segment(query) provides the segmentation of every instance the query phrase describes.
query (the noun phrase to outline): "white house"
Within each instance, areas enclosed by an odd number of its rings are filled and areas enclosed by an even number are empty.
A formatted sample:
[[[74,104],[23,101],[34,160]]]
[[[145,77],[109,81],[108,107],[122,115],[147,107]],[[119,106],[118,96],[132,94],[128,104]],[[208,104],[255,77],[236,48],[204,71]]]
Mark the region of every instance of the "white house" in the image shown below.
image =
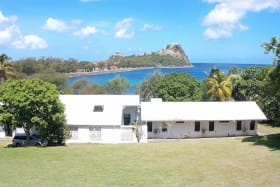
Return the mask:
[[[186,138],[247,135],[256,135],[257,131],[257,121],[267,119],[255,102],[164,102],[160,99],[153,99],[149,102],[140,102],[140,95],[61,95],[60,99],[65,106],[65,111],[67,123],[73,136],[65,143],[127,143],[138,142],[131,122],[138,122],[141,126],[143,133],[141,142],[147,142],[147,138]],[[4,129],[0,127],[0,137],[5,136]]]
[[[266,119],[266,117],[255,102],[162,102],[161,99],[152,99],[151,102],[141,102],[141,115],[142,123],[147,124],[148,138],[187,138],[204,137],[227,136],[256,135],[257,131],[257,125],[256,121]]]
[[[66,119],[73,137],[66,142],[69,143],[85,143],[89,142],[100,143],[124,143],[137,142],[137,140],[133,128],[130,124],[133,122],[141,122],[139,109],[140,105],[140,100],[138,95],[61,95],[60,98],[65,107]],[[147,126],[143,124],[142,129],[144,134],[140,142],[147,142]]]

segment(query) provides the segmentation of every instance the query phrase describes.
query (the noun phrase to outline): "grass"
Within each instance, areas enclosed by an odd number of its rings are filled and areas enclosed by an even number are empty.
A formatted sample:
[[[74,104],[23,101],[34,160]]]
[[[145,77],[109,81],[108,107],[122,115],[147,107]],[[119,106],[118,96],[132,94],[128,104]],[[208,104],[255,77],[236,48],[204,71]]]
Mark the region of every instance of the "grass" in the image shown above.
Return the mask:
[[[280,127],[272,127],[271,125],[265,124],[258,124],[258,129],[264,130],[274,133],[280,133]]]
[[[271,138],[265,136],[254,139],[242,138],[218,138],[192,139],[164,142],[156,142],[145,144],[130,144],[102,145],[94,144],[74,145],[63,147],[54,147],[38,148],[34,147],[18,148],[0,148],[0,186],[71,186],[186,186],[278,186],[280,179],[280,152],[279,148],[280,140],[280,134],[276,134],[275,139],[270,143],[265,141]],[[259,141],[263,143],[256,143]]]

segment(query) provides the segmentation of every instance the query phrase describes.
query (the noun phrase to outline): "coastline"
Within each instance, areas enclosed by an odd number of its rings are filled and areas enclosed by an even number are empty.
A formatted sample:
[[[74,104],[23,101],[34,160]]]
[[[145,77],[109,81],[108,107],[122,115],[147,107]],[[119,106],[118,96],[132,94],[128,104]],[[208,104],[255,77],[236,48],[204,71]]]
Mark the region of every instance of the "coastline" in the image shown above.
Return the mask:
[[[167,66],[155,67],[145,67],[129,68],[122,68],[115,70],[102,70],[87,72],[82,72],[66,73],[66,74],[69,78],[74,77],[84,76],[91,75],[98,75],[114,73],[125,72],[141,70],[147,69],[162,68],[191,68],[195,66],[191,65],[189,66],[185,66],[171,67]]]

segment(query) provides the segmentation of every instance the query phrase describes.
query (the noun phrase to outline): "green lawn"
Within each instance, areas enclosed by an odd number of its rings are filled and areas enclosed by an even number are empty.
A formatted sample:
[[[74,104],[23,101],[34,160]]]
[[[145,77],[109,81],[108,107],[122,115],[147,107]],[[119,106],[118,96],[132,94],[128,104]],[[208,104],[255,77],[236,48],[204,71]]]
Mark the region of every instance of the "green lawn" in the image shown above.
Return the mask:
[[[0,186],[71,186],[187,186],[280,186],[280,134],[276,134],[272,137],[222,138],[196,139],[162,142],[156,142],[145,144],[89,145],[74,145],[63,147],[54,147],[38,148],[34,147],[20,148],[0,148]]]

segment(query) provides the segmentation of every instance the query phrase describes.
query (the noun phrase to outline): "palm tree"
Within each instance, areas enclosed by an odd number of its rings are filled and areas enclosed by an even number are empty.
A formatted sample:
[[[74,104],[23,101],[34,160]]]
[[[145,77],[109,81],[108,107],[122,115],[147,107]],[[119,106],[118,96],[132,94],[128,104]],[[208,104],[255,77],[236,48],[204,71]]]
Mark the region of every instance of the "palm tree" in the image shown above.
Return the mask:
[[[218,101],[226,101],[231,100],[232,90],[232,85],[230,80],[230,76],[225,76],[225,74],[218,69],[214,68],[212,68],[211,73],[207,79],[207,84],[209,85],[209,89],[207,92],[208,96],[209,94],[211,98],[211,100]]]
[[[274,53],[275,55],[274,62],[276,65],[280,64],[280,42],[276,37],[272,37],[270,41],[270,42],[265,43],[267,42],[261,44],[262,47],[264,47],[266,55],[267,54],[270,52]]]
[[[10,57],[9,57],[5,54],[1,54],[0,57],[0,85],[4,83],[6,80],[11,79],[16,79],[17,77],[15,73],[15,71],[12,65],[13,64],[8,63],[9,59],[10,61]]]

